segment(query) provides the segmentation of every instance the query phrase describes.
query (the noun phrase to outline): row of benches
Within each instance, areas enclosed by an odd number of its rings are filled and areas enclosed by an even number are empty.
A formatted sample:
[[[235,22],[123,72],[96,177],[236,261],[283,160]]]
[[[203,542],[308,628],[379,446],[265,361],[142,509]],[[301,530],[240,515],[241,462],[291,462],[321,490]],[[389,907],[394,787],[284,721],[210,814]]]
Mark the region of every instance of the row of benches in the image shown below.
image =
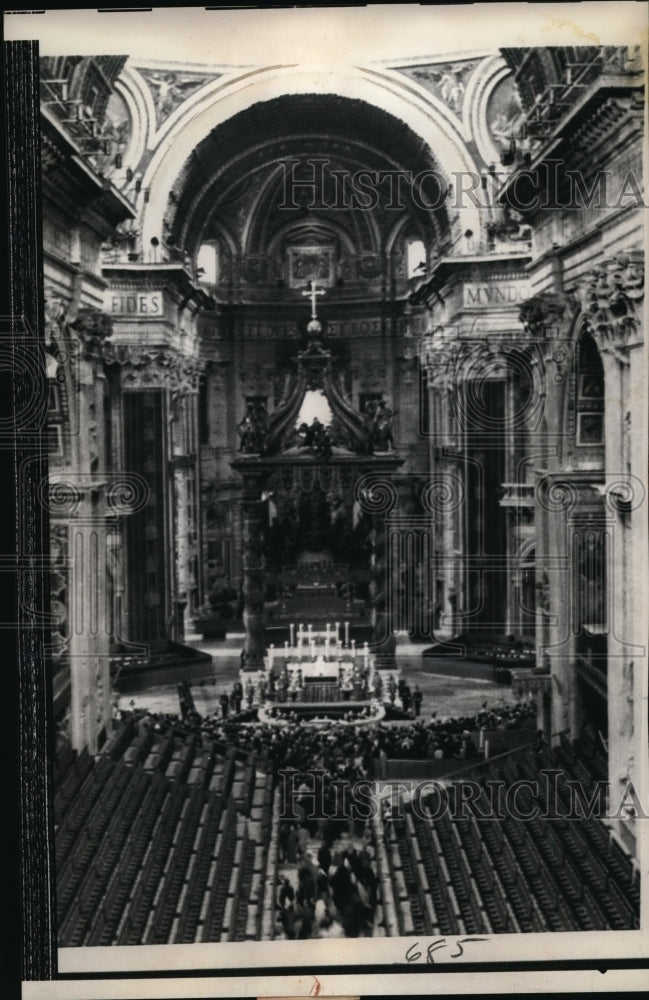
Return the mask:
[[[116,730],[95,760],[86,753],[76,755],[63,745],[55,772],[58,780],[56,841],[59,942],[63,946],[238,940],[258,936],[262,907],[251,903],[263,894],[268,833],[272,808],[272,787],[265,771],[267,760],[258,772],[254,755],[245,757],[228,748],[223,756],[196,733],[135,724],[129,718]],[[248,909],[255,909],[251,924]]]
[[[534,752],[529,748],[492,761],[472,774],[477,792],[464,810],[427,819],[420,809],[392,815],[384,825],[385,845],[401,934],[442,934],[627,929],[639,926],[639,878],[628,858],[601,821],[592,815],[579,821],[545,818],[554,812],[560,816],[570,808],[569,779],[581,781],[586,790],[594,788],[595,776],[589,772],[577,748],[566,742],[555,752],[546,747]],[[492,807],[486,791],[488,782],[521,783],[517,796],[518,809],[531,817],[524,821],[506,812],[502,818],[484,819]],[[540,768],[557,773],[547,781],[539,777]],[[557,787],[558,800],[552,803],[552,788]]]

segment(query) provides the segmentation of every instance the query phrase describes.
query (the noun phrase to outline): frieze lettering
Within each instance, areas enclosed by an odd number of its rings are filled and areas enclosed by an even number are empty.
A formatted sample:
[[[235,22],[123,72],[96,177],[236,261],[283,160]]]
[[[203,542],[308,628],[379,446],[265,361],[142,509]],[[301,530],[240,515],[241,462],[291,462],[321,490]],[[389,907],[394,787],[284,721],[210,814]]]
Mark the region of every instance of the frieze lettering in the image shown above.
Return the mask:
[[[473,282],[465,282],[463,289],[463,306],[468,307],[478,307],[482,308],[498,306],[513,306],[518,305],[525,301],[530,295],[530,286],[522,282],[513,282],[506,284],[497,284]]]

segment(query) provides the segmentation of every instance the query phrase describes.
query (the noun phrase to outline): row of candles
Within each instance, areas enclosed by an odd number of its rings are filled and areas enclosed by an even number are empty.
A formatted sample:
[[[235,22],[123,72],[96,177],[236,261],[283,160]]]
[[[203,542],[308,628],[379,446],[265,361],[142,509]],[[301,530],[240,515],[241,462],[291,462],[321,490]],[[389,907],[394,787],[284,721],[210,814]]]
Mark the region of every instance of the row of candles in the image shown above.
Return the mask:
[[[345,621],[345,641],[344,645],[339,636],[340,623],[335,623],[334,629],[330,631],[330,624],[326,626],[324,649],[324,658],[327,659],[331,655],[341,658],[343,647],[349,650],[348,657],[355,661],[357,653],[356,640],[349,641],[349,623]],[[298,642],[295,643],[294,625],[290,624],[291,642],[285,641],[283,650],[277,650],[288,658],[291,654],[289,649],[297,649],[300,657],[302,649],[312,659],[316,659],[316,644],[315,635],[320,633],[314,633],[310,624],[305,632],[301,624],[298,629]],[[271,643],[268,648],[267,655],[267,664],[269,669],[273,666],[275,651],[275,646]],[[367,640],[363,645],[363,655],[365,669],[369,667],[369,644]]]
[[[315,635],[324,635],[326,647],[331,643],[337,645],[341,642],[340,633],[341,622],[335,622],[332,627],[331,623],[326,623],[325,632],[314,632],[312,624],[308,624],[305,630],[303,623],[297,626],[297,644],[296,641],[296,626],[292,622],[289,627],[290,633],[290,647],[300,646],[304,644],[311,644]],[[350,647],[350,636],[349,638],[350,625],[349,621],[344,621],[344,646]]]

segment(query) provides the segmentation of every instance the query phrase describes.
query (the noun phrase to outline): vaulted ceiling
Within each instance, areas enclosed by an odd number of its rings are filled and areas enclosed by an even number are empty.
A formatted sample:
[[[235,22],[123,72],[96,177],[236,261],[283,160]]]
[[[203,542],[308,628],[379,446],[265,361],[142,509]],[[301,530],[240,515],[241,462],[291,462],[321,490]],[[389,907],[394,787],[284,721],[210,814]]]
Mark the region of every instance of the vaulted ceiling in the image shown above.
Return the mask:
[[[416,235],[428,244],[442,242],[449,227],[442,181],[439,185],[432,175],[439,172],[432,150],[399,119],[362,101],[327,95],[296,95],[258,103],[219,126],[197,148],[190,152],[170,198],[166,217],[167,241],[193,253],[202,241],[225,240],[233,253],[260,254],[297,228],[327,229],[355,253],[383,252],[399,231]],[[367,171],[363,176],[364,192],[354,194],[349,180],[361,171]],[[413,194],[409,179],[424,171],[429,172],[424,185]],[[404,174],[397,188],[395,170]]]

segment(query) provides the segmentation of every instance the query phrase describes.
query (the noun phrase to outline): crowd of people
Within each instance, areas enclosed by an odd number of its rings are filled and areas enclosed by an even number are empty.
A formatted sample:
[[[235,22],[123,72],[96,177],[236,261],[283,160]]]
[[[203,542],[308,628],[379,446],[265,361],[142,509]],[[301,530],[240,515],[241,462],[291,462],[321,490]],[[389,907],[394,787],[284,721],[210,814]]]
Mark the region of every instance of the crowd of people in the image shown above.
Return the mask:
[[[376,910],[380,898],[379,883],[375,865],[371,831],[367,827],[356,840],[347,833],[338,834],[332,819],[319,836],[317,852],[307,849],[311,843],[306,823],[282,821],[279,825],[279,863],[285,874],[281,877],[276,899],[276,934],[291,939],[373,936]]]
[[[219,697],[219,709],[222,720],[250,711],[266,702],[277,702],[282,703],[310,701],[311,697],[308,684],[303,677],[301,669],[289,670],[285,668],[275,671],[261,672],[253,677],[248,678],[244,686],[239,681],[235,682],[230,692],[223,691]],[[376,700],[400,709],[412,719],[420,717],[423,700],[422,693],[416,683],[412,690],[402,677],[397,680],[389,671],[383,678],[381,671],[375,671],[370,681],[369,671],[356,667],[341,667],[331,686],[330,700],[365,700],[371,697]]]
[[[370,773],[370,762],[388,758],[411,759],[474,759],[483,757],[482,734],[535,728],[536,706],[531,700],[491,709],[485,704],[475,715],[439,718],[434,712],[428,722],[422,718],[409,720],[395,725],[385,721],[350,724],[352,720],[332,721],[324,728],[300,725],[297,719],[287,716],[286,721],[295,725],[280,726],[254,721],[243,723],[234,718],[201,717],[196,713],[188,713],[184,719],[171,715],[160,717],[167,724],[172,723],[201,733],[204,739],[212,739],[248,753],[266,754],[276,767],[304,769],[306,761],[308,768],[324,768],[339,773],[340,769],[354,765],[356,778],[366,778]]]
[[[162,732],[171,728],[199,733],[205,745],[228,747],[263,759],[290,784],[290,807],[281,809],[278,819],[278,887],[275,902],[275,934],[290,939],[372,936],[376,933],[380,892],[371,827],[367,819],[340,807],[341,785],[350,788],[359,782],[385,777],[384,765],[388,758],[413,759],[437,758],[474,759],[482,756],[480,734],[523,728],[534,728],[535,707],[532,701],[489,710],[486,703],[476,715],[445,718],[415,719],[395,725],[384,722],[359,723],[331,721],[326,727],[304,726],[296,718],[291,725],[281,726],[254,721],[246,724],[233,718],[202,718],[193,710],[183,717],[143,712],[121,713]],[[315,773],[322,782],[318,809],[313,810]]]

